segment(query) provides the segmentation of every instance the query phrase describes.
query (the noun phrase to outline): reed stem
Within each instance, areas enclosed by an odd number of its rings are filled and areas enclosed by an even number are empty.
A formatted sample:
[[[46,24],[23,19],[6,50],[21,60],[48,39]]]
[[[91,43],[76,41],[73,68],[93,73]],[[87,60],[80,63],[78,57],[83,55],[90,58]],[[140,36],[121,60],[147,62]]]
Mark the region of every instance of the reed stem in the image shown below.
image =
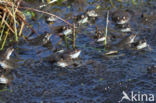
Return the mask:
[[[16,16],[16,11],[14,5],[12,5],[13,16],[14,22],[14,28],[15,40],[18,41],[17,26],[16,23],[17,25]]]
[[[67,38],[64,34],[65,46],[68,50],[69,47]]]
[[[9,33],[9,29],[4,33],[6,34],[4,40],[0,49],[1,50],[3,50],[5,44]]]
[[[75,24],[73,24],[73,49],[75,49],[75,45],[76,37]]]
[[[107,17],[106,22],[105,35],[105,49],[107,45],[107,38],[108,30],[109,18],[109,11],[107,11]]]

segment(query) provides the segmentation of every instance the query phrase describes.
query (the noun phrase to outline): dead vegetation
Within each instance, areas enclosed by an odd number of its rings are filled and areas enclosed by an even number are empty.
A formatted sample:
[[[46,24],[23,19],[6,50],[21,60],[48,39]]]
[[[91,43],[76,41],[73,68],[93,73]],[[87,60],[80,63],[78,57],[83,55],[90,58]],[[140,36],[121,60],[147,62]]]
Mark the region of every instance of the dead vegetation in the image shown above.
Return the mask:
[[[22,35],[22,32],[25,27],[25,25],[32,30],[33,33],[36,33],[29,24],[29,23],[26,22],[26,18],[22,11],[19,10],[21,9],[37,12],[42,13],[46,15],[52,16],[62,21],[71,26],[74,26],[67,21],[63,19],[62,18],[50,13],[43,11],[38,10],[36,9],[25,7],[20,7],[20,5],[22,1],[22,0],[4,0],[0,1],[0,49],[2,50],[6,44],[8,45],[13,43],[11,42],[17,42]],[[27,38],[26,36],[25,40]]]
[[[8,43],[9,43],[13,41],[18,41],[19,38],[22,34],[22,32],[24,28],[25,23],[25,19],[26,19],[24,15],[18,8],[20,4],[20,1],[15,3],[10,0],[4,0],[0,1],[0,45],[2,50],[7,42]]]

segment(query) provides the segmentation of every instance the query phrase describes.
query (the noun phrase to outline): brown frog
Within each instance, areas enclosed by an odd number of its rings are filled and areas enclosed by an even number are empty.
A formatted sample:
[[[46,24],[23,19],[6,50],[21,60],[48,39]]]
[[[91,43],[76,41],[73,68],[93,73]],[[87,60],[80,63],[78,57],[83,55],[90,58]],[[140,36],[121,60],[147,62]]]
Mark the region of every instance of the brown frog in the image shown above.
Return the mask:
[[[81,50],[77,49],[73,50],[62,51],[62,50],[53,54],[54,55],[49,56],[44,59],[46,61],[48,61],[52,63],[60,61],[61,59],[64,60],[69,60],[76,59],[80,56]]]
[[[48,43],[50,39],[50,38],[52,35],[53,34],[47,32],[35,38],[31,39],[28,40],[29,44],[32,45],[36,45],[34,46],[40,45],[44,45]]]
[[[73,50],[69,50],[64,52],[62,56],[63,56],[64,59],[76,59],[80,56],[81,50],[77,49]]]
[[[156,15],[152,14],[153,15],[149,15],[144,13],[141,15],[141,22],[144,24],[149,24],[155,21],[156,19]]]
[[[74,67],[78,67],[83,65],[83,64],[81,60],[64,60],[63,59],[59,60],[57,63],[56,61],[56,65],[63,68],[66,67],[70,66]]]
[[[71,65],[75,62],[72,60],[66,59],[68,60],[61,59],[60,60],[56,62],[56,65],[63,68]]]
[[[0,77],[0,85],[9,85],[14,78],[12,73],[10,72],[4,72],[6,73],[2,73]]]
[[[132,47],[137,50],[141,50],[146,48],[150,50],[151,49],[146,40],[147,39],[142,39],[132,44]]]
[[[96,35],[92,38],[96,39],[96,42],[101,43],[99,42],[104,42],[106,40],[105,31],[106,30],[98,30],[97,28],[96,33]],[[107,41],[110,41],[110,36],[107,36]]]
[[[78,24],[79,25],[84,24],[89,22],[89,17],[85,14],[81,14],[83,15],[79,15],[73,18],[75,19],[75,20]]]
[[[129,46],[131,46],[129,45],[133,43],[136,36],[136,34],[131,34],[126,36],[120,41],[118,41],[120,42],[114,45],[116,47],[123,48]]]
[[[8,48],[4,54],[3,56],[2,54],[0,61],[0,65],[2,68],[3,69],[10,70],[15,68],[16,66],[17,68],[17,62],[16,64],[17,60],[16,62],[15,60],[10,58],[11,54],[13,53],[14,49],[15,48],[11,47],[9,48]]]
[[[95,10],[87,10],[87,11],[81,14],[74,17],[75,22],[79,24],[79,25],[89,23],[94,23],[99,15],[97,14]]]
[[[131,18],[131,14],[127,11],[123,10],[116,10],[116,11],[112,13],[112,20],[117,24],[124,24],[128,23]]]
[[[129,24],[125,24],[121,25],[119,24],[115,26],[117,26],[117,30],[118,29],[122,32],[124,33],[131,32],[131,28]]]
[[[9,49],[8,47],[6,51],[2,51],[1,54],[1,60],[9,60],[12,53],[13,53],[14,49],[13,47],[9,47]]]
[[[73,32],[71,27],[63,26],[58,26],[54,28],[54,33],[62,37],[64,36],[68,36],[69,35],[73,33],[71,32]]]
[[[148,67],[147,68],[147,72],[150,74],[156,73],[156,65],[152,65]]]

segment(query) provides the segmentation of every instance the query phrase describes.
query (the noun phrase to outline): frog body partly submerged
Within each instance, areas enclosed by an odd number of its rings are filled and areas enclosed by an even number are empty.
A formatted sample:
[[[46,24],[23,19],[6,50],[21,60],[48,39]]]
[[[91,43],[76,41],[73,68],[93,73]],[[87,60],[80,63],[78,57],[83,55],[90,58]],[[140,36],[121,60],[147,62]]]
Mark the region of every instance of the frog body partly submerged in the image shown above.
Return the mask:
[[[131,18],[131,14],[129,12],[122,10],[117,10],[113,12],[112,15],[112,20],[117,24],[125,24],[129,22]]]

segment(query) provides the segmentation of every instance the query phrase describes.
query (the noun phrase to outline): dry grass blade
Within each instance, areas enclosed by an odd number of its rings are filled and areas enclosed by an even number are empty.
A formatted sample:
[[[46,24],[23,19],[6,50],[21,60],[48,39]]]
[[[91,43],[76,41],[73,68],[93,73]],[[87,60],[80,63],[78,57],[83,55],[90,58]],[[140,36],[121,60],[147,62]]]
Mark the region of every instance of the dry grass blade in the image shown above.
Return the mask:
[[[64,22],[72,27],[73,25],[67,21],[60,17],[51,13],[50,13],[36,9],[25,7],[18,7],[24,9],[38,12],[46,14],[54,17],[59,19],[60,20]]]
[[[3,47],[2,45],[3,48],[6,42],[7,43],[9,41],[18,41],[19,37],[22,36],[22,32],[26,24],[28,27],[28,28],[32,30],[32,33],[36,33],[37,34],[33,28],[26,22],[26,19],[24,15],[19,9],[19,8],[33,11],[49,15],[54,17],[62,21],[71,26],[73,26],[72,24],[60,17],[56,15],[43,11],[38,10],[36,9],[25,7],[19,7],[22,0],[17,0],[19,1],[14,2],[11,0],[4,0],[0,1],[0,20],[1,24],[0,29],[1,33],[0,37],[1,41],[0,42],[0,46],[2,43]],[[6,37],[6,31],[8,32]],[[10,40],[7,40],[8,39]]]
[[[4,20],[4,24],[12,31],[13,34],[14,32],[14,31],[11,27],[6,20]],[[0,17],[1,18],[2,18],[1,14]]]
[[[6,11],[4,14],[1,22],[1,27],[3,25],[6,15]]]
[[[0,43],[1,45],[1,49],[3,49],[3,48],[5,44],[5,43],[9,43],[9,41],[18,41],[19,38],[22,34],[22,32],[24,28],[25,23],[26,22],[22,21],[26,19],[24,15],[18,8],[20,4],[20,0],[18,3],[17,1],[17,5],[15,4],[16,3],[8,0],[2,0],[4,1],[0,1],[0,23],[1,21],[0,28],[1,34],[0,39],[1,39]],[[8,39],[10,40],[7,40]]]
[[[75,45],[76,37],[75,24],[73,24],[73,49],[75,49]]]

